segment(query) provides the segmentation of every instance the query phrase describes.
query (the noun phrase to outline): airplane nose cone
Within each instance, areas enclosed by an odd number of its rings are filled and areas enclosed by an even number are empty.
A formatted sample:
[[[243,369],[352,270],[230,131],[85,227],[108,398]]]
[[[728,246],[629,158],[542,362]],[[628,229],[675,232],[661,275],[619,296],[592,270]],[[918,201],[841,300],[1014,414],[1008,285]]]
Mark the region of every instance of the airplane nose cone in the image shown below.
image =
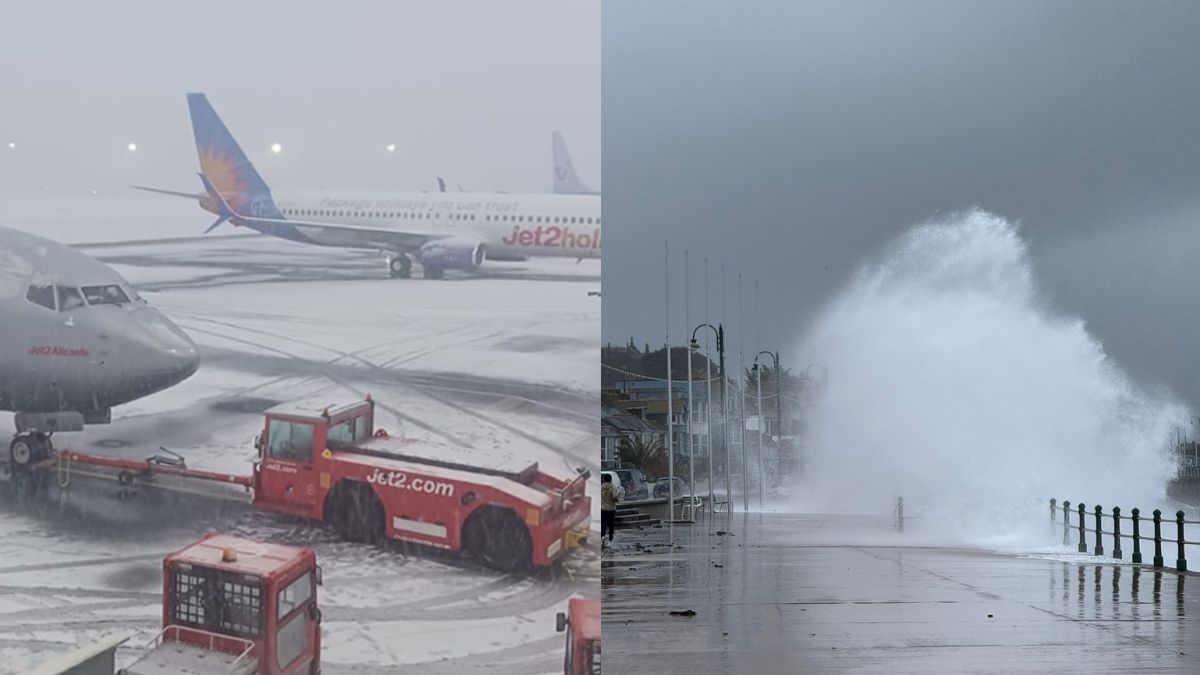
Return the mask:
[[[194,342],[180,330],[179,335],[182,339],[177,345],[164,347],[165,353],[162,357],[168,361],[167,369],[177,383],[189,377],[197,371],[200,363],[199,352]]]
[[[135,339],[138,357],[134,362],[139,375],[156,390],[168,387],[183,381],[196,372],[200,364],[199,350],[192,339],[162,314],[151,308],[138,309],[139,336]]]
[[[175,325],[163,318],[168,330],[158,336],[158,342],[156,346],[157,360],[161,363],[164,374],[173,384],[185,380],[197,371],[200,363],[200,358],[198,348],[192,339]]]

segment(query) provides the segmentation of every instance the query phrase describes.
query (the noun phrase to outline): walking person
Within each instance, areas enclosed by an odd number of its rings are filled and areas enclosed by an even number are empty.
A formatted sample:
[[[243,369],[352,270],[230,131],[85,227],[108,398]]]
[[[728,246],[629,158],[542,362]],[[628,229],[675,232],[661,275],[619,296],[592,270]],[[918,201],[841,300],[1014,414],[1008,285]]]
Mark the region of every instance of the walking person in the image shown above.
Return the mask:
[[[620,500],[617,488],[613,483],[611,475],[606,473],[601,476],[602,485],[601,490],[601,543],[603,548],[605,544],[604,538],[607,533],[609,547],[611,545],[615,527],[615,520],[617,504]]]

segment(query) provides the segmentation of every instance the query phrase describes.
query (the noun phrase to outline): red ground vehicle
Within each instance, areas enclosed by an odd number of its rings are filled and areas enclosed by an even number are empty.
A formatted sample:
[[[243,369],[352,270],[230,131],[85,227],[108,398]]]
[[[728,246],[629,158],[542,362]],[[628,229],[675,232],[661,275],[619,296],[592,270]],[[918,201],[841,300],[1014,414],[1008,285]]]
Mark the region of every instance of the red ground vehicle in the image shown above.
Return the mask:
[[[594,599],[571,598],[568,604],[568,612],[557,614],[557,631],[567,633],[564,663],[564,675],[601,675],[601,631],[600,600]]]
[[[147,651],[131,665],[117,672],[121,675],[160,675],[164,673],[264,675],[314,675],[320,672],[320,613],[317,607],[317,587],[320,583],[320,572],[312,549],[262,543],[220,534],[209,534],[199,541],[166,557],[163,562],[163,628]]]
[[[252,490],[254,507],[331,523],[343,538],[375,543],[389,538],[475,555],[491,566],[506,570],[551,565],[586,540],[591,520],[591,500],[585,493],[588,471],[556,475],[498,451],[481,451],[390,437],[374,428],[375,402],[368,399],[334,406],[300,402],[281,405],[266,411],[263,430],[255,444],[260,456],[249,476],[188,469],[182,459],[157,456],[141,462],[62,450],[39,468],[70,476],[75,464],[119,470],[114,477],[124,486],[155,485],[157,476],[175,476],[240,485]]]

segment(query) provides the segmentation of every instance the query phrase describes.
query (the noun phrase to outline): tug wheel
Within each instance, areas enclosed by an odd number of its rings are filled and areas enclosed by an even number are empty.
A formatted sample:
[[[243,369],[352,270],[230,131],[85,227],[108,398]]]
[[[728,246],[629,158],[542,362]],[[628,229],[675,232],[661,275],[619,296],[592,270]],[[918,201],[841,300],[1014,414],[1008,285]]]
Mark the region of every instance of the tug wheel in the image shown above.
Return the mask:
[[[382,504],[372,488],[366,483],[343,480],[337,484],[327,497],[326,508],[326,519],[332,521],[335,530],[344,540],[360,543],[378,544],[384,542],[386,515]]]
[[[532,539],[526,524],[510,509],[483,505],[469,517],[463,528],[463,547],[472,555],[489,567],[509,573],[525,571],[532,567]]]

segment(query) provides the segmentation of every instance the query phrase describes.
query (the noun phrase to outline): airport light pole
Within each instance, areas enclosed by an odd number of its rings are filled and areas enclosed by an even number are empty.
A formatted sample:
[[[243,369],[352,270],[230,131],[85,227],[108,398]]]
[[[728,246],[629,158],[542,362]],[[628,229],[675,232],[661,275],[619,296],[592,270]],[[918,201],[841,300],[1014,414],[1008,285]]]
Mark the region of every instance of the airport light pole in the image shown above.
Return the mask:
[[[708,322],[695,327],[692,334],[689,353],[700,348],[695,336],[700,329],[706,327],[712,330],[716,335],[719,358],[719,373],[721,378],[720,395],[723,408],[725,400],[724,351],[723,327],[714,327]],[[708,420],[708,460],[710,509],[715,508],[713,489],[713,467],[711,421],[711,396],[706,399],[706,416]],[[711,391],[711,359],[706,349],[705,355],[706,361],[706,378],[710,385],[708,391]],[[727,492],[729,476],[726,470]],[[726,459],[728,465],[728,450],[726,446]]]

